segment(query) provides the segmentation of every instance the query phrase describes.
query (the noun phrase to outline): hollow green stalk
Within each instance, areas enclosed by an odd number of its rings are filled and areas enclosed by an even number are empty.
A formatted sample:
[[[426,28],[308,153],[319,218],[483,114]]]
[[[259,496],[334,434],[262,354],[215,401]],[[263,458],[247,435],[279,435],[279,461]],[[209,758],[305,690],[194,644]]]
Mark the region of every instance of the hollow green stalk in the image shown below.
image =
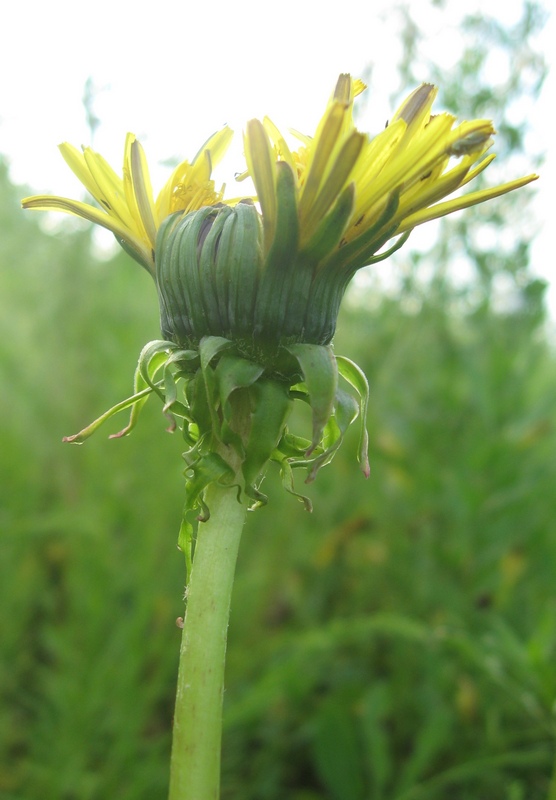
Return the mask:
[[[210,519],[199,526],[193,565],[187,592],[187,602],[180,655],[173,733],[169,800],[218,800],[220,787],[220,762],[225,656],[231,596],[238,550],[246,512],[246,505],[238,502],[237,487],[225,488],[212,484],[207,490],[207,500],[211,513]]]

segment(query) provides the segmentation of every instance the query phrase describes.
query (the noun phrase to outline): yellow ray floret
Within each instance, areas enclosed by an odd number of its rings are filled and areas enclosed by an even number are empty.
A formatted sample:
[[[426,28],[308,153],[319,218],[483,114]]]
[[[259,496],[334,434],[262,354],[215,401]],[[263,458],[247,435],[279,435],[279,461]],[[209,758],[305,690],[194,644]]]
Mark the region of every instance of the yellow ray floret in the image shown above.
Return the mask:
[[[265,232],[272,233],[276,226],[276,206],[269,199],[275,191],[278,161],[286,162],[294,174],[300,247],[314,244],[316,232],[323,229],[328,216],[332,219],[336,207],[349,185],[354,189],[353,207],[335,248],[338,252],[345,246],[345,264],[348,269],[357,268],[370,261],[387,239],[409,231],[416,225],[490,199],[523,186],[537,178],[534,174],[490,189],[485,189],[444,202],[440,201],[478,176],[495,157],[484,155],[493,142],[494,129],[491,121],[479,119],[456,124],[456,118],[446,113],[432,115],[431,109],[438,90],[430,84],[422,84],[406,98],[383,131],[373,138],[356,130],[353,120],[353,100],[366,86],[347,75],[341,75],[313,138],[292,132],[302,142],[298,150],[292,150],[276,126],[267,118],[261,123],[254,119],[248,125],[244,136],[248,170],[254,181],[265,219]],[[340,252],[330,253],[335,261],[341,262]],[[260,153],[264,153],[264,170],[259,165]]]
[[[62,156],[87,190],[99,204],[100,208],[81,202],[56,196],[37,196],[23,199],[23,208],[63,211],[77,215],[112,231],[118,240],[141,264],[154,274],[154,251],[157,231],[161,223],[170,214],[177,211],[188,212],[207,205],[214,205],[223,199],[223,190],[217,191],[211,178],[212,168],[223,156],[232,138],[232,131],[226,126],[206,142],[191,163],[185,161],[177,166],[155,201],[153,195],[148,167],[142,146],[133,134],[127,134],[124,153],[123,177],[118,176],[102,156],[89,147],[80,151],[68,143],[60,145]]]
[[[249,121],[244,138],[247,172],[254,181],[263,222],[264,250],[268,255],[275,240],[295,239],[295,249],[322,267],[350,272],[385,255],[375,255],[389,239],[403,234],[403,242],[415,226],[519,188],[538,178],[533,174],[502,185],[442,201],[476,178],[495,158],[486,154],[496,134],[491,121],[482,119],[460,122],[448,113],[431,114],[437,88],[423,83],[404,100],[384,130],[373,138],[357,130],[353,118],[353,100],[367,87],[345,73],[339,79],[313,137],[291,131],[301,144],[294,150],[270,119]],[[155,201],[143,148],[131,133],[126,138],[122,178],[94,150],[85,147],[82,152],[67,143],[60,146],[64,159],[100,207],[65,198],[41,196],[24,199],[24,208],[60,210],[75,214],[111,230],[124,248],[154,275],[156,234],[164,219],[175,212],[187,213],[223,201],[223,190],[217,191],[211,177],[213,166],[223,157],[233,134],[227,126],[205,143],[192,161],[179,163]]]

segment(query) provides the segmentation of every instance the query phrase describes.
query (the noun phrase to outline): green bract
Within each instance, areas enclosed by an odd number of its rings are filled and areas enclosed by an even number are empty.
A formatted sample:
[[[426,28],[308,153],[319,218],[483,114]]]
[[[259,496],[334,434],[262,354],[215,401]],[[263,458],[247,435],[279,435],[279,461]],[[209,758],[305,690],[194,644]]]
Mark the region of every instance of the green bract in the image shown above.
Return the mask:
[[[136,372],[134,394],[68,441],[80,444],[114,413],[131,407],[130,423],[115,437],[130,433],[149,394],[158,394],[175,430],[179,419],[186,446],[187,498],[179,545],[188,552],[191,529],[190,512],[197,512],[199,520],[209,517],[202,495],[210,482],[236,486],[250,498],[252,508],[267,501],[259,487],[268,462],[278,463],[284,487],[311,508],[310,499],[294,491],[292,469],[305,467],[308,482],[332,459],[351,423],[360,415],[362,424],[359,458],[364,474],[369,472],[365,423],[368,388],[364,374],[350,360],[335,356],[330,343],[345,282],[330,281],[327,296],[315,304],[312,292],[319,255],[331,232],[323,232],[323,239],[300,251],[292,190],[291,171],[285,164],[279,178],[276,233],[271,248],[265,253],[263,221],[255,205],[247,199],[232,207],[221,205],[205,207],[185,215],[179,212],[167,217],[159,228],[156,245],[156,280],[160,305],[162,340],[151,342],[143,349]],[[286,424],[295,400],[311,406],[312,430],[304,437],[291,434]]]
[[[361,370],[349,359],[334,355],[331,347],[297,342],[277,349],[286,361],[297,366],[289,379],[240,354],[235,342],[224,337],[204,336],[196,349],[185,349],[173,342],[158,340],[146,345],[140,356],[135,376],[134,394],[108,411],[78,434],[65,439],[80,445],[115,413],[131,408],[130,420],[125,428],[110,438],[122,437],[132,430],[149,395],[155,393],[162,399],[164,412],[171,421],[170,430],[174,430],[179,419],[187,449],[183,456],[186,462],[187,496],[179,545],[187,550],[191,529],[188,513],[196,510],[199,519],[206,519],[209,513],[203,501],[203,491],[212,480],[227,485],[236,485],[250,497],[252,508],[267,502],[259,487],[267,462],[275,462],[279,467],[284,488],[304,502],[306,509],[311,510],[310,500],[294,490],[292,472],[296,468],[306,468],[308,482],[312,481],[320,468],[331,461],[350,424],[360,415],[361,425],[359,460],[365,476],[369,473],[365,420],[368,395],[367,381]],[[294,435],[288,430],[287,420],[295,400],[306,403],[311,407],[313,424],[310,438]]]
[[[164,336],[175,343],[196,345],[205,335],[220,335],[234,340],[247,353],[263,359],[271,359],[276,348],[287,343],[304,342],[321,345],[329,344],[333,336],[341,300],[353,273],[334,263],[322,266],[322,260],[337,248],[353,205],[353,187],[348,187],[326,220],[306,245],[300,246],[299,224],[293,172],[287,164],[279,162],[277,171],[275,232],[270,243],[264,228],[264,218],[250,200],[243,200],[233,207],[223,205],[204,208],[186,215],[175,214],[167,218],[160,227],[156,244],[156,276],[161,312],[161,329]]]

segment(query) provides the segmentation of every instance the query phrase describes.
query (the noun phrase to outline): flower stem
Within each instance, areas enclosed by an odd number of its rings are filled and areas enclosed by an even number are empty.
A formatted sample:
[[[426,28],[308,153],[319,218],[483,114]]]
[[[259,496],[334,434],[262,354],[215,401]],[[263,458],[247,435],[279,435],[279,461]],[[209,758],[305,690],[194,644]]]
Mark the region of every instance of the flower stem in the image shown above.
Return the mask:
[[[225,655],[230,602],[238,550],[247,507],[237,500],[237,487],[223,488],[211,483],[207,490],[206,501],[211,513],[210,519],[199,526],[192,568],[187,593],[187,603],[181,646],[172,745],[169,800],[218,800],[220,787],[220,761]]]

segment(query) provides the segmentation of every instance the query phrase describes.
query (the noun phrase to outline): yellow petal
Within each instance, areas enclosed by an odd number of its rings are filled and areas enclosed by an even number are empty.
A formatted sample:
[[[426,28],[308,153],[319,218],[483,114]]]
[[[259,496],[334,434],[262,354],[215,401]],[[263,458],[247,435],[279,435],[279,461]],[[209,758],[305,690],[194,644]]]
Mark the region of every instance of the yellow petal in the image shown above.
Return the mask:
[[[364,213],[371,224],[381,213],[393,192],[404,193],[430,171],[434,169],[438,162],[446,162],[447,158],[444,145],[453,120],[448,115],[438,115],[432,119],[420,135],[413,138],[409,146],[404,146],[405,135],[389,153],[388,159],[379,175],[371,182],[367,182],[362,194],[361,200],[357,205],[357,213]]]
[[[155,246],[157,229],[156,216],[149,173],[147,164],[143,149],[140,144],[133,135],[129,134],[126,139],[124,162],[124,187],[127,204],[136,222],[137,227],[143,238],[148,239],[152,248]]]
[[[201,147],[193,160],[192,164],[195,164],[196,161],[205,151],[209,151],[211,155],[211,160],[213,167],[220,162],[222,158],[225,154],[233,137],[233,132],[227,125],[225,127],[210,137]]]
[[[533,174],[492,188],[470,193],[461,197],[423,209],[405,218],[396,233],[401,233],[423,223],[492,199],[526,185],[531,182],[538,179],[539,175]]]
[[[424,83],[416,89],[405,99],[392,118],[392,122],[402,119],[405,121],[411,134],[416,130],[423,128],[429,122],[431,108],[438,91],[434,85]]]
[[[273,144],[278,158],[285,161],[288,163],[294,174],[297,180],[297,171],[293,156],[289,147],[286,141],[278,129],[268,117],[264,117],[263,121],[263,125]]]
[[[65,198],[52,196],[34,196],[23,199],[22,204],[23,209],[30,209],[48,211],[55,210],[73,214],[110,230],[120,242],[123,242],[134,251],[138,258],[150,271],[154,273],[154,265],[152,254],[143,241],[133,235],[130,229],[120,224],[112,217],[91,205]]]
[[[95,152],[90,148],[85,148],[83,153],[86,164],[99,190],[102,204],[110,214],[115,216],[125,225],[135,231],[136,226],[127,204],[123,182],[101,155]]]
[[[476,177],[485,170],[488,165],[496,158],[496,154],[491,154],[480,162],[474,169],[470,170],[465,178],[461,184],[462,186],[473,180]]]
[[[337,200],[348,181],[361,152],[366,138],[363,134],[354,131],[344,144],[333,164],[326,179],[308,212],[303,225],[303,236],[302,243],[310,239],[324,216]]]
[[[91,174],[82,152],[69,143],[63,143],[58,147],[64,159],[79,180],[96,200],[103,205],[105,200],[97,184]]]
[[[300,219],[306,216],[317,195],[320,186],[329,171],[329,164],[333,151],[337,147],[340,133],[346,112],[345,106],[335,101],[330,108],[320,124],[311,148],[311,152],[307,167],[307,174],[301,192],[299,207]]]

